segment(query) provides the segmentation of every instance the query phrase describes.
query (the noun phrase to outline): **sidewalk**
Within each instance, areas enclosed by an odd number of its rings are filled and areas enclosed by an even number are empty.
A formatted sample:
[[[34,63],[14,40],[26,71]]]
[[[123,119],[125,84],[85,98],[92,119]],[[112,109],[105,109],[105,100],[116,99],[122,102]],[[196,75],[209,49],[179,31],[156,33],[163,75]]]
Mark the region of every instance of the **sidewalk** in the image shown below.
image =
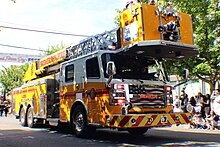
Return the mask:
[[[10,114],[9,113],[7,117],[4,116],[4,114],[1,118],[0,116],[0,130],[6,130],[21,129],[19,128],[23,129],[22,128],[18,119],[16,119],[14,115]]]

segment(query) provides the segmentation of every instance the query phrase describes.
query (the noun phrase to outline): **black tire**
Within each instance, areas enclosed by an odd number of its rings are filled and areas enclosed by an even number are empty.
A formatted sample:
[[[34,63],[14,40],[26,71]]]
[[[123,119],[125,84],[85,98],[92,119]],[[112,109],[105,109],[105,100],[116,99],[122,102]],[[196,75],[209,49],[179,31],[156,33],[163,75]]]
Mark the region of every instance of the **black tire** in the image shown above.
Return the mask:
[[[27,115],[27,125],[30,129],[31,128],[35,127],[33,114],[33,110],[30,106],[30,108],[28,108]]]
[[[148,130],[148,128],[131,128],[127,129],[130,134],[132,135],[139,136],[145,134]]]
[[[26,115],[24,108],[21,108],[20,113],[19,120],[22,126],[27,126],[27,122]]]
[[[80,105],[76,107],[73,111],[71,117],[71,126],[74,134],[78,137],[89,137],[87,136],[93,132],[90,131],[92,131],[88,125],[87,120],[86,110],[83,108],[84,107]]]

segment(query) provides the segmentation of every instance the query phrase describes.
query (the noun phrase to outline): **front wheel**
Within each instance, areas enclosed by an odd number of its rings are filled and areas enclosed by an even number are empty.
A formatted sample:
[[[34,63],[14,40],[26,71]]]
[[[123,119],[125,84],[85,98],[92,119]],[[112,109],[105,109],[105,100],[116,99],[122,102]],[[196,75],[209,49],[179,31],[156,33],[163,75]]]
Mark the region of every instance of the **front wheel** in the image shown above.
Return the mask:
[[[127,129],[130,134],[132,135],[136,135],[137,136],[142,135],[148,131],[148,128],[130,128],[128,129]]]
[[[83,107],[83,106],[80,105],[76,107],[73,111],[71,117],[71,126],[73,131],[76,135],[78,137],[84,137],[91,133],[91,131],[88,126],[87,119],[86,111]]]
[[[22,108],[21,107],[19,120],[22,126],[27,126],[26,116],[24,108]]]

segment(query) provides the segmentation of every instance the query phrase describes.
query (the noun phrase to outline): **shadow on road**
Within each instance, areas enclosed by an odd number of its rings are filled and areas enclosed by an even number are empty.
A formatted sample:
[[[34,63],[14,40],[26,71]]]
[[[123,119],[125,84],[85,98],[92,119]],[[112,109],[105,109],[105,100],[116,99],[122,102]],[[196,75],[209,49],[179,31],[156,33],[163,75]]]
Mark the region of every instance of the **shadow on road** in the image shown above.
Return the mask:
[[[111,142],[114,144],[125,146],[129,145],[140,146],[187,146],[185,145],[190,146],[190,145],[195,146],[202,146],[213,145],[220,146],[220,137],[219,139],[220,131],[218,135],[218,133],[212,134],[209,132],[193,132],[193,130],[184,132],[179,132],[170,130],[156,129],[151,129],[145,134],[141,136],[134,136],[125,131],[120,131],[109,129],[98,129],[90,136],[85,138],[85,139],[101,141],[107,142]],[[58,134],[59,133],[62,134],[71,133],[71,132],[68,127],[62,127],[58,128],[54,127],[49,129],[52,131],[56,130]],[[73,134],[72,137],[76,137]]]

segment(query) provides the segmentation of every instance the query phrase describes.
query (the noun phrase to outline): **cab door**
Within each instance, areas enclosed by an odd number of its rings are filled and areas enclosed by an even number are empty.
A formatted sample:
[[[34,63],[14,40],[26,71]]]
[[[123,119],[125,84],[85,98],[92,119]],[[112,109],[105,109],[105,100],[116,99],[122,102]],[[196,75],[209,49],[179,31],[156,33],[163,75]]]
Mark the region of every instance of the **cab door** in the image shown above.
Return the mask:
[[[61,122],[65,122],[70,121],[70,114],[72,105],[76,99],[75,94],[76,89],[75,88],[76,83],[75,80],[75,63],[71,62],[70,62],[63,64],[61,68],[60,83],[60,120]]]
[[[98,57],[99,56],[92,56],[94,57],[87,58],[85,62],[85,69],[86,73],[85,78],[85,91],[87,96],[88,102],[88,110],[89,122],[95,123],[99,123],[101,118],[101,114],[103,105],[102,93],[101,93],[105,87],[101,79],[100,64]]]

